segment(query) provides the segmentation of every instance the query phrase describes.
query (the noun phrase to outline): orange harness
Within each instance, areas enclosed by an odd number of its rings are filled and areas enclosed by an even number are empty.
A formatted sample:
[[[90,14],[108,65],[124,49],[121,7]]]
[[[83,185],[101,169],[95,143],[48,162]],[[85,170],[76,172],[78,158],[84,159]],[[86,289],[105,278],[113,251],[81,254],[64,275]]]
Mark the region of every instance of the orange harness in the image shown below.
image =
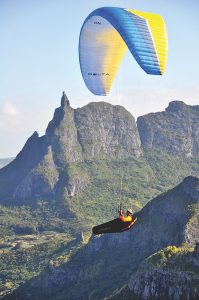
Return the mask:
[[[132,216],[127,216],[125,217],[124,215],[120,215],[120,220],[123,222],[132,222],[133,220]]]
[[[121,231],[125,231],[130,229],[137,220],[137,218],[133,219],[135,220],[131,220],[133,221],[126,227],[121,230]],[[126,220],[125,222],[127,222]],[[121,219],[121,218],[120,217],[120,219]]]

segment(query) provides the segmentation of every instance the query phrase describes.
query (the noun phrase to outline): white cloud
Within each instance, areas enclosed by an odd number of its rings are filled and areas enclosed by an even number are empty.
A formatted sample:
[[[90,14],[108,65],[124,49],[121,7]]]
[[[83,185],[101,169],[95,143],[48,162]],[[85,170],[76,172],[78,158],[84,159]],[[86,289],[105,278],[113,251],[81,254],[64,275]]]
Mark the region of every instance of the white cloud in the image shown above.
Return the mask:
[[[4,115],[10,116],[14,116],[18,114],[18,111],[15,105],[9,102],[5,102],[2,106],[1,110]]]

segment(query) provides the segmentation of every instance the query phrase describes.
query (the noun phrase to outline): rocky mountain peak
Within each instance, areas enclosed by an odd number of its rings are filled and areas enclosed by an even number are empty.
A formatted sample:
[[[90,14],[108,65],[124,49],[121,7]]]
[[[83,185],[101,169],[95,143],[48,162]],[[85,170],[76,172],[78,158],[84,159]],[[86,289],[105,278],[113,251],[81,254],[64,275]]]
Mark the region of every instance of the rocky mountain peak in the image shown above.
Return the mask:
[[[199,156],[199,105],[193,106],[187,105],[181,101],[172,101],[166,109],[165,111],[156,113],[150,113],[146,115],[142,116],[137,119],[137,123],[138,129],[140,136],[142,147],[146,149],[156,148],[167,152],[170,154],[180,157],[194,157]]]
[[[49,123],[47,127],[46,132],[47,135],[53,131],[55,129],[59,127],[62,121],[65,122],[67,122],[68,112],[71,113],[73,113],[73,108],[71,108],[70,103],[64,91],[63,94],[61,98],[61,106],[55,109],[55,110],[53,118]]]
[[[30,153],[34,153],[33,154],[32,158],[36,156],[37,156],[37,161],[39,158],[42,154],[40,154],[45,152],[43,151],[46,145],[45,142],[45,136],[44,136],[40,138],[38,133],[36,130],[28,139],[25,144],[24,146],[17,156],[17,158],[21,158],[23,160],[25,157],[27,161],[27,164],[30,156]],[[40,150],[38,149],[41,148]]]
[[[187,105],[182,101],[178,100],[175,100],[170,102],[168,107],[164,110],[167,112],[180,112],[178,111],[183,110],[187,108],[189,106]]]
[[[70,163],[81,159],[82,157],[81,148],[78,142],[77,130],[75,122],[74,109],[70,105],[69,101],[64,91],[61,100],[61,106],[56,109],[53,118],[49,123],[46,130],[46,135],[48,143],[52,148],[53,153],[56,164],[60,167],[65,167],[67,163]]]
[[[34,132],[30,138],[38,138],[39,137],[39,133],[36,131],[34,131]]]
[[[39,140],[39,135],[37,131],[35,131],[28,139],[25,144],[22,150],[27,149],[25,148],[33,146],[36,142],[37,144],[38,138]]]
[[[68,106],[70,106],[70,103],[64,91],[63,90],[63,94],[61,100],[61,107]]]

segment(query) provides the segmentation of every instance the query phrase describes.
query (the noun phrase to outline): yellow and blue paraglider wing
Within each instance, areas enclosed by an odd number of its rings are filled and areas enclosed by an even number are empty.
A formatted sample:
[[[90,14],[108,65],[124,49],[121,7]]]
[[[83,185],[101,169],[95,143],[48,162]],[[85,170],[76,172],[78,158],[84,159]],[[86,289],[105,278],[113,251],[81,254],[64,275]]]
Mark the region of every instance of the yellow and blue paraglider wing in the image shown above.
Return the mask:
[[[127,49],[128,48],[138,63],[146,73],[156,75],[162,75],[166,66],[167,52],[167,44],[166,31],[163,19],[159,15],[139,12],[138,11],[112,7],[104,7],[94,11],[88,16],[83,25],[81,30],[79,42],[79,58],[82,75],[86,85],[90,91],[96,95],[107,95],[111,88],[114,79],[122,59]]]

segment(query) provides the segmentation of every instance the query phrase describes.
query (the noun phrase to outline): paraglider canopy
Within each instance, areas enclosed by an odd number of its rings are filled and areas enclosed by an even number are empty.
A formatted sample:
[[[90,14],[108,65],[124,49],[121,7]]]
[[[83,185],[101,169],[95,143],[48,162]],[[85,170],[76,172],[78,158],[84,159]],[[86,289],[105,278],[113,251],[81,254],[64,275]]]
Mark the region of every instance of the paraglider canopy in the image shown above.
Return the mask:
[[[136,10],[113,7],[103,7],[93,11],[85,20],[80,33],[79,44],[79,58],[82,75],[86,85],[91,92],[96,95],[107,95],[110,90],[114,79],[122,59],[128,48],[139,65],[147,74],[158,75],[162,75],[165,69],[167,58],[167,37],[165,24],[161,16],[157,14],[141,12]]]

